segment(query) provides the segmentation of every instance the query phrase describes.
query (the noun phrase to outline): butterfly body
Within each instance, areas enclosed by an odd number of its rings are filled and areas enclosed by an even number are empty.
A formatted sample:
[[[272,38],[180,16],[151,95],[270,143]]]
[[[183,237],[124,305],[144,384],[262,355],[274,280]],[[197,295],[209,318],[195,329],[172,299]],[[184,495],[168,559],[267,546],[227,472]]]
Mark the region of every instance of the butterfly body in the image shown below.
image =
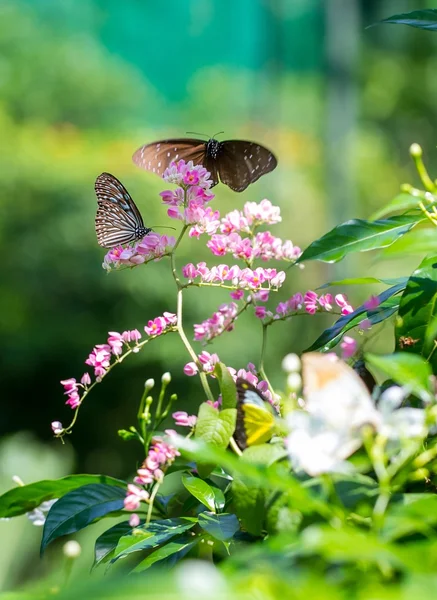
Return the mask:
[[[243,450],[247,447],[254,445],[262,444],[270,441],[274,434],[276,429],[276,424],[273,409],[268,401],[257,388],[242,378],[237,378],[237,392],[238,396],[237,409],[237,423],[235,433],[235,439],[239,447]]]
[[[210,172],[214,187],[220,181],[235,191],[240,192],[256,181],[263,175],[274,170],[278,164],[274,155],[265,147],[253,142],[240,140],[228,140],[222,142],[212,137],[207,141],[195,138],[180,138],[163,140],[142,146],[133,154],[133,161],[137,166],[161,176],[171,163],[179,160],[192,161],[194,165],[202,165]]]
[[[112,248],[118,245],[136,241],[142,238],[150,232],[150,228],[145,227],[140,213],[133,200],[121,182],[114,176],[108,173],[103,173],[96,178],[95,189],[98,203],[98,207],[95,222],[95,227],[99,245],[106,248]]]

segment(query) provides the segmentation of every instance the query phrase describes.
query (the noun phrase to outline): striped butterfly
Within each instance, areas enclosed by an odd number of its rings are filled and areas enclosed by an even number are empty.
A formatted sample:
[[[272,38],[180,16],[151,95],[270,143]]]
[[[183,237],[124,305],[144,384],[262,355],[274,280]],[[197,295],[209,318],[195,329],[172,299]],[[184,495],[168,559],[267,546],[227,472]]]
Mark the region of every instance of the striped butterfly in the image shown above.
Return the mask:
[[[251,184],[255,182],[262,176],[274,170],[277,165],[277,161],[273,153],[263,146],[251,141],[235,140],[219,141],[213,137],[206,141],[195,138],[182,138],[162,140],[144,145],[133,154],[133,162],[139,167],[161,176],[164,171],[172,161],[183,159],[187,162],[192,160],[195,165],[202,165],[210,172],[214,187],[220,181],[236,192],[242,192]]]
[[[99,245],[106,248],[112,248],[120,244],[125,244],[142,238],[152,230],[145,227],[141,214],[127,190],[116,177],[108,173],[103,173],[97,177],[95,184],[95,190],[97,197],[98,207],[95,222],[95,228]]]

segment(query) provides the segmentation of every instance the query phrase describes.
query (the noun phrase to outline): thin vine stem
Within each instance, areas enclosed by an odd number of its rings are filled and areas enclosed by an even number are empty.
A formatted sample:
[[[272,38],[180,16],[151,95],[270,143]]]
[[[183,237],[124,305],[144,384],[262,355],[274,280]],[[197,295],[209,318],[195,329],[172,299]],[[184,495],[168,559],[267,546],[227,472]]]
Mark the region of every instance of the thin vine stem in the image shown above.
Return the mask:
[[[154,502],[156,496],[158,491],[161,484],[161,482],[157,482],[154,487],[151,494],[149,501],[149,505],[145,524],[148,525],[150,522],[152,514]]]

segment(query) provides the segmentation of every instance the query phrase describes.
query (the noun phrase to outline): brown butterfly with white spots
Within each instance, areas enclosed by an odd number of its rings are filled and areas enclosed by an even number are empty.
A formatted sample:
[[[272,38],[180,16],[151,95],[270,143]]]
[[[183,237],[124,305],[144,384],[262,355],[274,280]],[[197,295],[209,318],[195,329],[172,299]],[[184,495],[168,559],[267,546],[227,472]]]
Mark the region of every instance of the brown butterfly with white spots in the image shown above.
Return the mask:
[[[140,213],[129,193],[120,181],[114,176],[108,173],[103,173],[97,177],[95,184],[95,191],[97,196],[98,206],[95,222],[95,228],[99,245],[106,248],[112,248],[118,245],[135,241],[142,238],[152,230],[145,227]]]
[[[277,165],[277,161],[273,153],[263,146],[253,142],[240,140],[230,140],[221,142],[213,137],[206,141],[195,138],[168,139],[147,144],[139,148],[133,155],[133,162],[139,167],[161,176],[171,162],[181,160],[192,161],[194,165],[203,165],[211,174],[214,187],[220,181],[235,191],[242,192],[252,183],[258,180],[261,176],[274,170]]]

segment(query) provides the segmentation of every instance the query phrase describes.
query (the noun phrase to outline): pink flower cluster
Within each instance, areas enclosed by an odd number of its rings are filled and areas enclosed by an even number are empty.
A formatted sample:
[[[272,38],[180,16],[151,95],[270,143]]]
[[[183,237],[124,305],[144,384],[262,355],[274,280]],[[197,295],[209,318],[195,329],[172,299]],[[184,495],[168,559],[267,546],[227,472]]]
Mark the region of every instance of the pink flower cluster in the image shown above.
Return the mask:
[[[173,412],[172,416],[175,421],[176,426],[188,427],[193,428],[197,421],[197,415],[188,415],[188,413],[184,411],[178,411],[174,413]]]
[[[203,372],[210,374],[214,373],[215,366],[220,360],[217,354],[210,354],[209,352],[203,351],[198,356],[198,361],[201,367]],[[185,365],[184,370],[185,375],[190,376],[196,375],[199,371],[198,365],[194,362],[190,362]]]
[[[162,481],[166,469],[174,460],[180,454],[177,449],[167,443],[161,437],[155,437],[152,441],[148,454],[144,462],[137,471],[137,475],[134,479],[135,484],[128,484],[128,492],[124,501],[124,506],[126,510],[136,510],[139,508],[141,501],[149,502],[149,493],[143,489],[136,486],[146,486],[154,482],[158,482]]]
[[[290,240],[283,242],[281,238],[272,236],[268,230],[264,232],[259,232],[252,238],[242,238],[238,233],[234,232],[227,235],[221,234],[212,235],[211,239],[207,242],[207,246],[215,256],[222,256],[226,254],[231,254],[235,257],[247,261],[251,261],[257,257],[265,261],[272,259],[281,260],[296,261],[302,252],[300,248],[293,245]]]
[[[175,244],[175,238],[172,236],[161,235],[151,232],[138,242],[131,246],[117,246],[111,249],[104,257],[103,268],[107,270],[116,269],[127,266],[131,267],[139,265],[152,260],[158,260],[170,252]]]
[[[73,409],[77,408],[80,403],[80,388],[85,389],[90,385],[91,381],[90,375],[86,371],[80,380],[79,384],[74,377],[60,382],[64,389],[64,394],[68,396],[66,403],[68,405]],[[62,429],[62,424],[56,421],[54,422],[57,426],[56,429]],[[52,422],[52,428],[56,435],[54,426]]]
[[[234,302],[229,302],[231,303],[222,304],[216,312],[208,319],[199,324],[194,324],[194,338],[197,342],[202,340],[206,342],[211,340],[225,331],[231,331],[234,327],[233,323],[238,312],[238,305]]]
[[[280,302],[276,308],[275,319],[284,318],[304,309],[306,313],[313,314],[322,311],[329,312],[333,309],[334,303],[341,308],[341,314],[346,315],[352,313],[354,309],[349,303],[346,295],[342,294],[337,294],[334,298],[332,294],[319,295],[315,292],[310,290],[303,295],[299,293],[294,294],[290,299],[285,302]]]
[[[155,337],[160,335],[170,328],[176,327],[177,321],[177,317],[175,313],[164,312],[162,316],[158,317],[153,320],[149,320],[147,325],[144,328],[147,335]]]
[[[195,186],[208,191],[213,182],[210,178],[210,173],[201,165],[194,166],[192,161],[186,162],[182,159],[176,162],[172,161],[167,169],[163,172],[163,179],[168,182],[183,187],[191,187]]]
[[[227,214],[222,218],[220,228],[221,232],[228,235],[235,232],[242,231],[249,233],[252,227],[264,224],[275,224],[281,222],[280,208],[273,205],[269,200],[265,199],[258,203],[248,202],[243,206],[243,211],[234,210]]]
[[[218,211],[214,211],[206,204],[215,197],[209,190],[211,186],[210,174],[202,165],[194,166],[192,160],[187,163],[182,159],[176,163],[172,162],[169,168],[165,171],[163,176],[165,180],[171,183],[176,183],[179,187],[175,190],[166,190],[160,194],[164,203],[169,207],[167,213],[170,218],[180,220],[187,225],[192,225],[189,232],[190,237],[198,237],[204,233],[211,235],[216,232],[220,224],[220,215]]]
[[[138,352],[141,347],[139,340],[143,337],[137,329],[124,331],[123,333],[115,332],[109,332],[107,342],[108,343],[96,345],[91,352],[85,362],[89,366],[93,367],[97,383],[105,376],[111,364],[111,360],[113,356],[117,357],[122,354],[125,348],[134,352]],[[80,389],[86,390],[91,383],[91,378],[88,372],[81,377],[80,383],[74,378],[61,381],[68,399],[65,403],[75,410],[81,403],[81,398]],[[171,330],[176,326],[177,318],[174,313],[164,312],[163,316],[150,320],[144,328],[146,334],[151,337],[156,337],[167,331]],[[56,426],[56,431],[60,428]]]
[[[264,284],[268,284],[268,289],[281,287],[286,277],[285,271],[278,271],[273,268],[263,268],[259,267],[253,270],[249,268],[241,269],[238,265],[230,266],[224,264],[213,266],[210,270],[206,265],[206,263],[202,262],[195,265],[191,263],[184,266],[182,270],[183,276],[191,281],[200,278],[203,283],[212,284],[216,283],[221,284],[229,280],[233,286],[245,289],[257,290]]]

